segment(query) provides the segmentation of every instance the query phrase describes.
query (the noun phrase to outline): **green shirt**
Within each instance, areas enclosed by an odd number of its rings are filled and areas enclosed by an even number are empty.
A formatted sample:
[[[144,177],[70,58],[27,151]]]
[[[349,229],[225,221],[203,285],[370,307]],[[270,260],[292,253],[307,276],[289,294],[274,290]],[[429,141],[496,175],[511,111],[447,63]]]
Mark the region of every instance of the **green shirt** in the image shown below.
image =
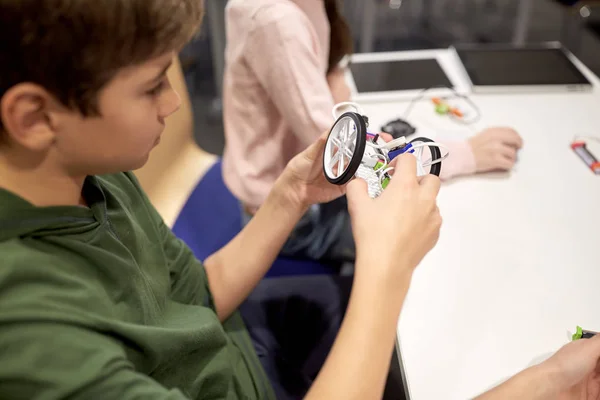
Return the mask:
[[[274,397],[241,318],[237,313],[223,324],[217,319],[204,267],[186,246],[172,234],[148,200],[132,174],[119,174],[102,177],[88,177],[82,192],[90,207],[37,207],[0,188],[0,398],[13,399],[269,399]]]

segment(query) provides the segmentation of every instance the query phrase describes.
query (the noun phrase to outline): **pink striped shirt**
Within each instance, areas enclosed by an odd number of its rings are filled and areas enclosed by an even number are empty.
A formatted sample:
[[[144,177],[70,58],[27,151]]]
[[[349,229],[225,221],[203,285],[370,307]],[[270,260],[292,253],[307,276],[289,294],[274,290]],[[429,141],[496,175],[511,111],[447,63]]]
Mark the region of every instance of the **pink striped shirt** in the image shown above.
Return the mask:
[[[224,122],[226,144],[223,160],[223,175],[225,183],[235,196],[242,201],[249,210],[256,210],[265,200],[274,183],[290,159],[316,140],[321,133],[329,129],[333,122],[331,112],[334,102],[326,77],[329,51],[329,23],[322,0],[229,0],[226,11],[227,46],[225,56],[226,63],[223,88]],[[475,164],[473,154],[467,142],[446,143],[452,154],[441,170],[444,178],[475,171]]]

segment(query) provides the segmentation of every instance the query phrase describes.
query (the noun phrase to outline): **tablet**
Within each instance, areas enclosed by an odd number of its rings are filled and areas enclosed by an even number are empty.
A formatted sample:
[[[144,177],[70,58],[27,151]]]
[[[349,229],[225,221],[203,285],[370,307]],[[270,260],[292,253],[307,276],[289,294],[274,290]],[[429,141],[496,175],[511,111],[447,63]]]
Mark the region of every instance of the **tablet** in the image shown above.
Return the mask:
[[[546,45],[528,46],[519,48],[496,46],[455,47],[455,51],[463,65],[466,73],[471,82],[473,92],[508,92],[531,91],[583,91],[592,90],[593,86],[590,82],[570,59],[569,54],[560,44],[544,44]]]
[[[452,87],[452,84],[435,57],[425,59],[399,60],[359,62],[350,64],[350,68],[358,94],[416,90],[434,87]]]

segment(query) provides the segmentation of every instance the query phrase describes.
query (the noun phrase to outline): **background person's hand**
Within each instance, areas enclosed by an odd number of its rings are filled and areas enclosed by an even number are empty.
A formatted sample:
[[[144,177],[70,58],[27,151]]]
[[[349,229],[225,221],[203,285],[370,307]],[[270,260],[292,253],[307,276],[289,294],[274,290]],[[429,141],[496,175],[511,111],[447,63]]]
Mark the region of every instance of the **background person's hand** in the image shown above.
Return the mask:
[[[551,357],[542,363],[529,368],[516,375],[502,384],[479,396],[476,400],[533,399],[543,400],[549,399],[556,400],[600,400],[600,335],[590,339],[582,339],[565,345]]]
[[[429,174],[419,181],[416,175],[416,158],[410,154],[405,154],[396,158],[391,165],[395,165],[396,171],[390,183],[381,195],[375,199],[369,198],[366,181],[355,179],[348,184],[347,197],[358,258],[367,253],[371,266],[380,265],[397,265],[402,260],[411,273],[426,254],[437,242],[442,221],[436,201],[440,186],[439,178]]]
[[[514,129],[503,127],[497,127],[484,130],[468,140],[475,156],[476,172],[483,172],[503,170],[510,170],[514,165],[517,159],[517,152],[523,145],[522,139]]]

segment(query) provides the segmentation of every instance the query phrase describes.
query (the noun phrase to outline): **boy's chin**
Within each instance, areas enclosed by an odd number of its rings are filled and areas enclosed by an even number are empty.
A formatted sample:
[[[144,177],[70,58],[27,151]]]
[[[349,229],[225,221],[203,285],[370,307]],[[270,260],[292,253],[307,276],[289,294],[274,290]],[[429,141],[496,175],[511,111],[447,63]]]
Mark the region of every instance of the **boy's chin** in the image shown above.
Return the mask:
[[[148,162],[149,154],[144,157],[136,160],[131,160],[127,162],[113,164],[109,165],[98,166],[95,168],[89,168],[87,175],[104,175],[117,174],[117,173],[133,171],[141,168]]]
[[[151,154],[148,154],[143,157],[143,158],[139,160],[135,163],[132,163],[131,167],[123,171],[133,171],[141,168],[145,166],[149,159],[150,155]]]

